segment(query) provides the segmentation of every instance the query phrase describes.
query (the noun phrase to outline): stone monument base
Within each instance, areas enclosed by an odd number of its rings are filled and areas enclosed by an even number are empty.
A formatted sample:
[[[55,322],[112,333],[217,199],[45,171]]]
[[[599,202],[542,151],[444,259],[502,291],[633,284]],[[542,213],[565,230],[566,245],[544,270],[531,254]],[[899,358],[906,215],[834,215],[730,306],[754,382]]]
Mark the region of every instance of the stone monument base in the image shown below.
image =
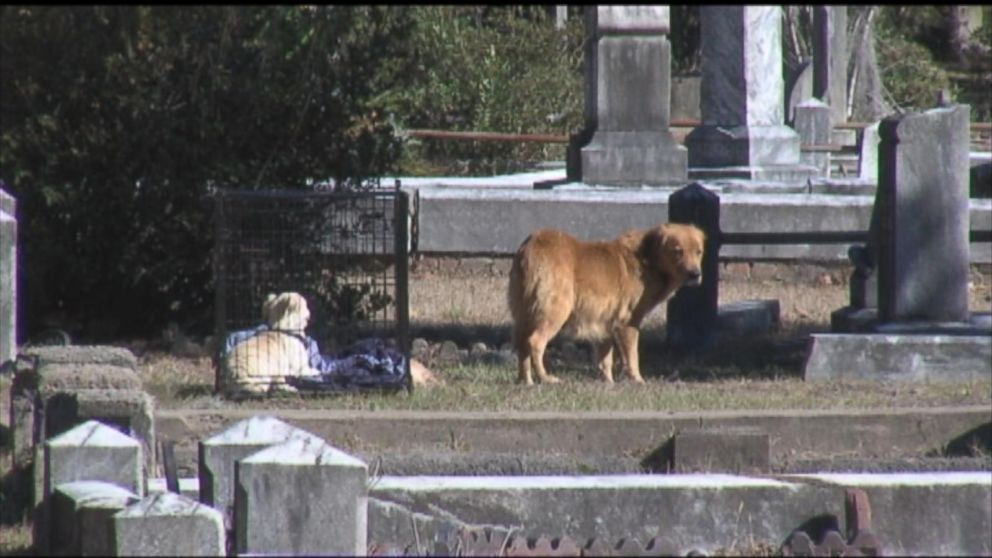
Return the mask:
[[[800,138],[794,130],[783,125],[725,127],[706,124],[693,130],[685,139],[685,144],[689,151],[689,178],[694,179],[736,178],[762,180],[778,180],[788,182],[801,182],[820,175],[817,167],[799,162]]]
[[[600,131],[595,133],[590,143],[581,149],[581,179],[586,184],[623,186],[660,185],[681,185],[687,182],[688,152],[686,148],[678,144],[668,132],[616,132]]]
[[[810,351],[805,364],[804,381],[858,380],[911,382],[992,380],[992,335],[938,335],[918,333],[875,333],[871,334],[813,334]]]
[[[992,336],[992,313],[971,313],[967,322],[901,322],[880,324],[878,320],[878,313],[877,308],[860,308],[852,306],[847,306],[831,312],[831,333],[864,333],[950,335],[981,335]]]

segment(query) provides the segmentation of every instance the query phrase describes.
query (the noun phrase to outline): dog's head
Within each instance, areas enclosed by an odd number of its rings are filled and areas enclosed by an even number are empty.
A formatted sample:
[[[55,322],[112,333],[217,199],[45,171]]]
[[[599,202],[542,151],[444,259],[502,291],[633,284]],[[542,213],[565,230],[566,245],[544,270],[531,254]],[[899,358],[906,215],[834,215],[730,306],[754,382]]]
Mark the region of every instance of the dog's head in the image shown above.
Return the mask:
[[[300,294],[293,292],[285,292],[278,295],[272,294],[268,296],[262,307],[263,318],[271,329],[302,331],[306,328],[310,317],[310,313],[305,298]]]
[[[699,286],[702,281],[702,272],[701,268],[705,242],[705,234],[697,226],[686,224],[668,223],[651,230],[645,238],[644,246],[648,262],[665,276],[674,279],[676,285]]]

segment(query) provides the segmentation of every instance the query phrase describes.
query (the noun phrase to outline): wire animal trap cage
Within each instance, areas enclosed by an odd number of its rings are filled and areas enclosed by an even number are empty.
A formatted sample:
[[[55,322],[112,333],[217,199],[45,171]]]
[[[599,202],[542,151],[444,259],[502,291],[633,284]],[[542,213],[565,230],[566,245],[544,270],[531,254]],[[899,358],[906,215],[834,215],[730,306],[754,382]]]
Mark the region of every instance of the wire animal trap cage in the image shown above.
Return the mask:
[[[310,313],[305,335],[317,341],[321,354],[332,354],[362,339],[381,338],[409,356],[408,323],[408,196],[398,188],[381,188],[376,181],[354,189],[316,190],[219,190],[215,197],[215,334],[224,341],[230,333],[255,328],[272,317],[262,307],[270,293],[296,292],[303,296]],[[285,354],[277,365],[284,368],[297,366]],[[222,387],[221,366],[217,368],[217,388]],[[261,353],[258,358],[273,358]]]

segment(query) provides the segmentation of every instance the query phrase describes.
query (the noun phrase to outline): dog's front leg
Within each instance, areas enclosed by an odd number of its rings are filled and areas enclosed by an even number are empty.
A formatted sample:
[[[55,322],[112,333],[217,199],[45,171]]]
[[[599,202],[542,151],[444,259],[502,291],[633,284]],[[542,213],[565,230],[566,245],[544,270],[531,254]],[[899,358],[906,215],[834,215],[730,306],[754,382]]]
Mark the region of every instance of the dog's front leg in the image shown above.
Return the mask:
[[[632,380],[638,383],[645,383],[641,375],[639,369],[639,358],[638,353],[639,331],[637,327],[628,326],[621,327],[617,333],[617,340],[627,367],[628,374]]]
[[[614,383],[613,372],[613,346],[614,342],[611,338],[598,343],[595,348],[596,351],[598,367],[604,381],[610,383]]]

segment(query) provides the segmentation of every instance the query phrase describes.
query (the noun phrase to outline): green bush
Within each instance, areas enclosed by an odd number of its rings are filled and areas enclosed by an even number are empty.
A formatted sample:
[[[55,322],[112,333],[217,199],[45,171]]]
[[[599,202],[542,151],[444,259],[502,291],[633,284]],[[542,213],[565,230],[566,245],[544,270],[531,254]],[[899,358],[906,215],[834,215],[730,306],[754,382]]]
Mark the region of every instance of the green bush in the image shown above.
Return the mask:
[[[376,176],[393,169],[401,151],[376,94],[406,75],[404,47],[411,24],[408,12],[385,7],[213,6],[193,7],[79,6],[75,7],[3,6],[0,21],[2,128],[0,132],[0,174],[19,201],[23,274],[21,301],[28,337],[47,325],[59,325],[85,340],[157,333],[170,319],[208,331],[212,311],[211,268],[212,207],[207,198],[212,188],[300,187],[313,178]]]
[[[880,74],[886,89],[895,105],[904,111],[928,109],[934,107],[940,90],[946,90],[956,97],[957,90],[952,83],[947,72],[936,61],[931,51],[922,43],[913,39],[914,35],[927,36],[934,32],[928,23],[932,18],[924,17],[928,12],[936,13],[934,7],[905,10],[896,7],[884,6],[881,11],[876,30],[876,48]]]
[[[437,6],[412,7],[416,27],[410,43],[410,56],[417,60],[410,89],[390,93],[390,104],[404,127],[409,128],[536,134],[567,134],[581,127],[584,98],[582,63],[583,18],[570,16],[566,29],[557,31],[545,7],[509,7]],[[544,143],[516,143],[410,139],[402,171],[409,173],[423,172],[496,173],[514,170],[507,162],[564,159],[564,146]]]

